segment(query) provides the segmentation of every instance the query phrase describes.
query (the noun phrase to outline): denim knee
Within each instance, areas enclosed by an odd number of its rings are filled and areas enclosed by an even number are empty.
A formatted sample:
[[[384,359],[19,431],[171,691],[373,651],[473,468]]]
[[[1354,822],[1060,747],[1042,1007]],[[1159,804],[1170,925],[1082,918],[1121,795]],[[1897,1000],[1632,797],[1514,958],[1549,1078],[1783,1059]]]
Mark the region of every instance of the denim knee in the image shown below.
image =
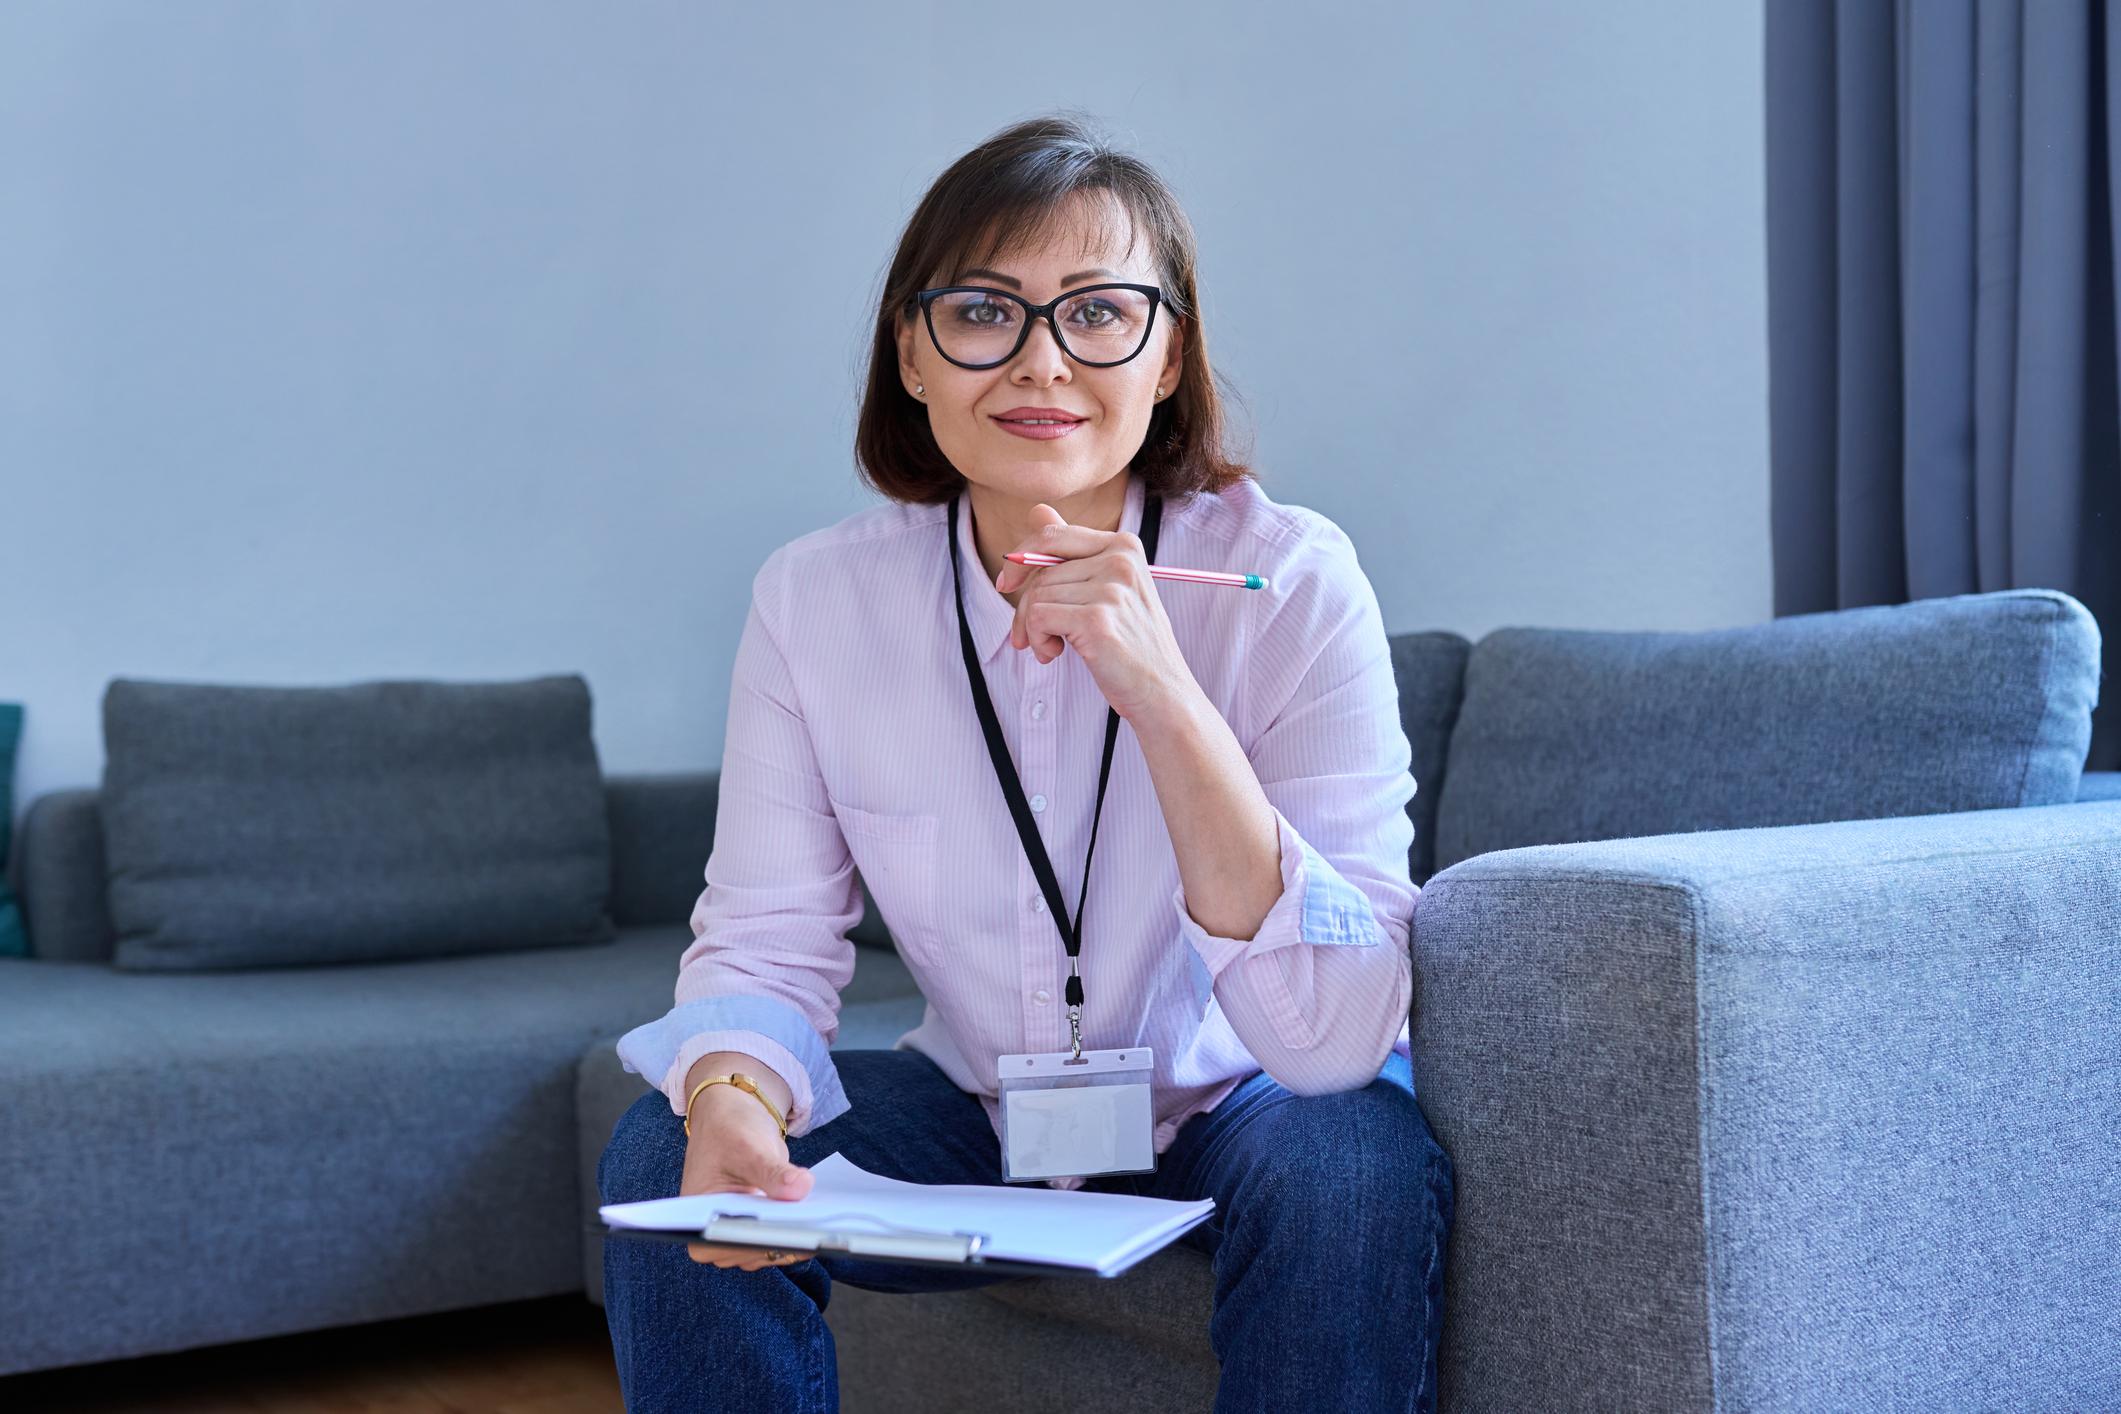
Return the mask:
[[[1406,1226],[1408,1238],[1420,1238],[1422,1228],[1448,1230],[1455,1205],[1455,1171],[1449,1156],[1436,1141],[1413,1094],[1399,1086],[1380,1080],[1364,1088],[1292,1100],[1290,1116],[1259,1157],[1251,1177],[1253,1186],[1273,1196],[1267,1202],[1281,1225],[1318,1225],[1322,1233],[1344,1229],[1352,1200],[1369,1204],[1368,1222],[1377,1230]]]
[[[1371,1192],[1398,1195],[1410,1199],[1426,1194],[1435,1210],[1435,1225],[1447,1231],[1455,1209],[1455,1166],[1431,1130],[1415,1095],[1395,1086],[1377,1083],[1361,1091],[1350,1092],[1347,1099],[1356,1112],[1355,1127],[1371,1138],[1357,1147],[1363,1180]]]
[[[676,1195],[682,1180],[685,1146],[682,1124],[661,1092],[652,1090],[645,1093],[621,1115],[599,1159],[596,1175],[600,1201],[606,1204],[639,1201]]]

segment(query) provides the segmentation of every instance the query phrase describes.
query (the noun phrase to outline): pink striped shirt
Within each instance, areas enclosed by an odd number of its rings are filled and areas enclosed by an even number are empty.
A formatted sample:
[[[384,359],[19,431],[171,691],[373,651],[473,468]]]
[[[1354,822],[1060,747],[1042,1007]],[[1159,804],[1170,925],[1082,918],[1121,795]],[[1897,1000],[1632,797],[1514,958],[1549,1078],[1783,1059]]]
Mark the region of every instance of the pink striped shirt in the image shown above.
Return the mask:
[[[997,1056],[1068,1049],[1067,956],[996,779],[964,671],[946,537],[948,507],[891,503],[863,510],[772,551],[757,574],[734,665],[716,828],[669,1012],[617,1042],[624,1067],[656,1082],[681,1114],[686,1074],[701,1055],[728,1049],[758,1058],[790,1084],[789,1135],[801,1136],[850,1108],[828,1050],[857,954],[846,934],[863,916],[858,869],[927,1003],[923,1021],[894,1044],[926,1054],[998,1124]],[[1381,609],[1345,532],[1317,511],[1272,500],[1252,481],[1163,507],[1158,563],[1268,575],[1264,591],[1159,582],[1156,588],[1193,676],[1238,738],[1277,817],[1283,892],[1250,940],[1212,935],[1194,921],[1140,742],[1122,720],[1100,823],[1082,931],[1083,1047],[1153,1047],[1154,1150],[1260,1069],[1299,1095],[1361,1088],[1409,1041],[1410,933],[1419,893],[1409,874],[1414,783]],[[1007,642],[1015,611],[981,565],[969,498],[960,502],[958,532],[968,619],[1000,725],[1065,897],[1073,907],[1081,886],[1108,709],[1092,674],[1072,648],[1045,665]],[[1140,533],[1145,486],[1131,471],[1121,528]]]

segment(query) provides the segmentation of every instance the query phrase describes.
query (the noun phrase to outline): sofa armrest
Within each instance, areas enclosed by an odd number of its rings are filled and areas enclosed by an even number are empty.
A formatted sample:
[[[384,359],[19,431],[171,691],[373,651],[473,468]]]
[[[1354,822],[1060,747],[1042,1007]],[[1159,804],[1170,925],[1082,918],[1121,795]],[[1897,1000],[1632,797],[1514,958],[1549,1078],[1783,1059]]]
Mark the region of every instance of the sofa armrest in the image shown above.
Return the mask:
[[[1659,836],[1495,851],[1444,869],[1424,887],[1416,921],[1415,1081],[1426,1115],[1458,1167],[1458,1205],[1449,1264],[1443,1397],[1462,1409],[1581,1406],[1687,1409],[1809,1407],[2094,1406],[2121,1378],[2121,1177],[2112,1137],[2121,1122],[2121,801]]]

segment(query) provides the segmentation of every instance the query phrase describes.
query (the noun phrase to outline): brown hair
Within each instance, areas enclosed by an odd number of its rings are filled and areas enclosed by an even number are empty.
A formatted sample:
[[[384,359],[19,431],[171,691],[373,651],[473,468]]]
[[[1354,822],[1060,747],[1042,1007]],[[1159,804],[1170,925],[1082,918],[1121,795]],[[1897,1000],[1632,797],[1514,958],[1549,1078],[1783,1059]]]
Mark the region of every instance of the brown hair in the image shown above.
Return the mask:
[[[1067,111],[1022,121],[999,131],[946,168],[924,195],[904,230],[882,289],[856,433],[856,461],[866,484],[904,504],[943,504],[967,482],[948,460],[932,435],[925,406],[907,392],[898,375],[898,316],[919,320],[918,292],[971,265],[989,263],[1006,250],[1041,244],[1059,228],[1071,198],[1086,191],[1109,195],[1107,222],[1121,209],[1131,216],[1135,235],[1146,234],[1154,252],[1163,313],[1186,323],[1178,388],[1153,408],[1144,441],[1130,463],[1149,491],[1180,504],[1199,491],[1219,492],[1254,473],[1225,453],[1223,411],[1198,314],[1196,248],[1190,224],[1170,187],[1146,163],[1117,149],[1079,117]],[[1109,239],[1118,233],[1108,224],[1096,233]]]

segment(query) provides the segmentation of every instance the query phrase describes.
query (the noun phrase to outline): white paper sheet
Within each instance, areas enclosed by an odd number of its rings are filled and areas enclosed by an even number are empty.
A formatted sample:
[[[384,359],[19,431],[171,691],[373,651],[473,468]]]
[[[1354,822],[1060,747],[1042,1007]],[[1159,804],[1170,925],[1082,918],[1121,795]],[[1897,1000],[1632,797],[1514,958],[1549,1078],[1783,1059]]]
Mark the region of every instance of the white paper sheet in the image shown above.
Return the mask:
[[[870,1173],[836,1152],[811,1167],[813,1190],[801,1200],[777,1200],[757,1191],[704,1193],[600,1206],[600,1216],[610,1225],[668,1231],[699,1231],[719,1212],[808,1225],[830,1231],[879,1231],[878,1223],[927,1231],[987,1234],[981,1253],[995,1258],[1056,1263],[1112,1275],[1165,1245],[1215,1205],[1212,1197],[1190,1202],[1105,1193],[1054,1190],[1044,1185],[922,1185]]]

